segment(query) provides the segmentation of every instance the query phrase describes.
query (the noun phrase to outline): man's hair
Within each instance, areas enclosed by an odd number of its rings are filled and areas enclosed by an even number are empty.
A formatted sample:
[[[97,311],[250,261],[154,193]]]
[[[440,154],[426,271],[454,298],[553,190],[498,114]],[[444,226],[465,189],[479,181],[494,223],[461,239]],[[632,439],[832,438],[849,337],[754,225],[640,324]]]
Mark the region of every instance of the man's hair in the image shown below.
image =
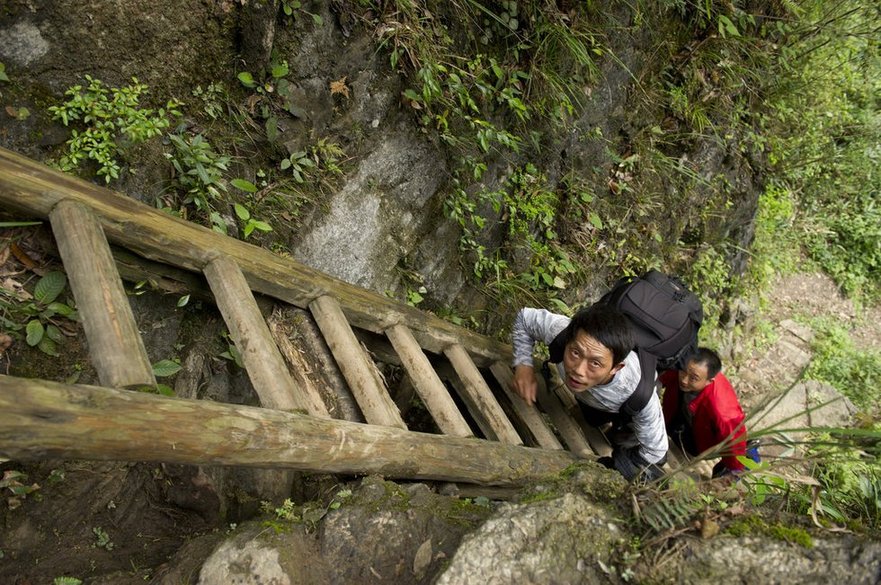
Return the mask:
[[[707,370],[707,378],[712,379],[720,372],[722,365],[720,356],[714,351],[705,347],[699,347],[696,351],[689,356],[686,363],[693,363],[705,366]]]
[[[634,347],[635,343],[630,323],[626,316],[615,308],[607,305],[593,305],[578,311],[563,332],[564,347],[575,337],[577,331],[582,330],[612,352],[614,364],[621,363]]]

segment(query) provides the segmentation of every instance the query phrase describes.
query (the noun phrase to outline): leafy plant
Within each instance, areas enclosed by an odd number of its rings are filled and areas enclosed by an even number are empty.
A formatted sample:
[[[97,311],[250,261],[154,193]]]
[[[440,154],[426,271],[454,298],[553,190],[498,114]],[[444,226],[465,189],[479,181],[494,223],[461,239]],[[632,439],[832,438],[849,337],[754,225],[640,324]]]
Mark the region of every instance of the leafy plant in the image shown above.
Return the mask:
[[[63,576],[61,577],[56,577],[53,581],[53,585],[82,585],[82,580],[73,577]]]
[[[175,99],[169,100],[164,108],[156,110],[139,106],[141,97],[149,89],[133,77],[133,84],[120,88],[106,88],[101,80],[85,75],[88,86],[76,85],[64,92],[69,100],[58,106],[52,106],[48,109],[54,120],[61,120],[65,127],[76,121],[80,129],[73,128],[67,143],[67,152],[59,160],[60,170],[73,171],[89,159],[97,164],[97,176],[103,176],[107,183],[118,177],[121,169],[119,159],[126,146],[138,143],[160,135],[170,124],[169,116],[181,116],[179,108],[182,104]]]
[[[0,481],[0,489],[7,490],[12,495],[6,499],[8,509],[15,509],[19,507],[24,499],[29,495],[37,492],[40,488],[39,484],[35,483],[27,485],[27,475],[22,472],[14,470],[5,470]]]
[[[203,105],[203,113],[213,120],[216,120],[224,114],[224,104],[228,98],[225,87],[220,82],[212,82],[203,89],[201,85],[197,85],[192,92],[193,97],[199,99]]]
[[[96,541],[93,546],[100,548],[103,548],[108,551],[112,551],[115,546],[107,532],[99,526],[97,527],[93,527],[92,531],[96,537]]]
[[[4,315],[2,319],[7,328],[16,332],[24,330],[26,343],[51,356],[59,355],[59,346],[63,341],[64,335],[63,328],[68,326],[68,321],[75,321],[79,318],[77,312],[67,304],[57,300],[66,287],[67,279],[63,272],[51,271],[40,278],[35,286],[32,298],[24,293],[20,296],[4,288],[0,289],[0,294],[6,299],[0,299],[0,306],[3,310]]]
[[[301,11],[309,15],[312,19],[315,25],[319,26],[323,26],[323,18],[318,14],[309,12],[304,9],[303,8],[301,0],[281,0],[281,5],[282,11],[286,17],[293,17],[296,11]]]
[[[223,175],[228,169],[230,157],[216,152],[202,134],[198,134],[189,138],[173,134],[168,137],[175,149],[174,153],[166,153],[166,157],[170,160],[176,172],[171,185],[176,189],[185,193],[180,204],[184,211],[191,204],[202,217],[207,218],[215,231],[226,234],[228,227],[225,219],[215,208],[216,204],[222,200],[227,189]]]
[[[847,330],[837,323],[821,321],[815,323],[816,337],[812,344],[813,358],[805,374],[806,378],[818,380],[832,385],[849,398],[860,408],[871,413],[881,413],[881,352],[855,346]]]

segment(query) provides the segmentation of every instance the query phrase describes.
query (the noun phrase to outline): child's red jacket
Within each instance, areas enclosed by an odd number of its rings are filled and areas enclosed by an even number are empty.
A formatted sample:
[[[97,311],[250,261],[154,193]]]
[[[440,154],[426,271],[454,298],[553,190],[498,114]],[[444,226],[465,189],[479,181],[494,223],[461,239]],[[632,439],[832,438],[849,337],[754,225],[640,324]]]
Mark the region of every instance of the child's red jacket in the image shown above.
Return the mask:
[[[692,414],[692,428],[694,441],[698,451],[702,452],[731,438],[745,438],[744,414],[731,384],[723,374],[719,372],[688,406]],[[669,369],[660,376],[660,380],[665,389],[662,404],[663,412],[669,433],[671,424],[680,408],[681,391],[679,386],[678,371]],[[737,455],[745,455],[745,440],[739,440],[723,453],[722,463],[730,470],[742,470],[745,466],[737,460]]]

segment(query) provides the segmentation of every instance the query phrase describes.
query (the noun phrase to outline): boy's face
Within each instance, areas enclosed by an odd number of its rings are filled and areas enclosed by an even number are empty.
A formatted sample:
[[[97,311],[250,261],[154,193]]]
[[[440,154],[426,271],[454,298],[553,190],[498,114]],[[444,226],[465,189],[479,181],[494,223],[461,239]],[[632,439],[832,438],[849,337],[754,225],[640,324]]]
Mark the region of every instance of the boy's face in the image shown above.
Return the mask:
[[[611,350],[600,343],[582,330],[578,330],[566,346],[563,359],[563,366],[565,374],[565,385],[573,392],[578,393],[608,382],[625,365],[622,363],[615,364]]]
[[[680,370],[678,375],[680,388],[682,391],[696,393],[702,391],[711,381],[708,377],[707,365],[689,360],[684,370]]]

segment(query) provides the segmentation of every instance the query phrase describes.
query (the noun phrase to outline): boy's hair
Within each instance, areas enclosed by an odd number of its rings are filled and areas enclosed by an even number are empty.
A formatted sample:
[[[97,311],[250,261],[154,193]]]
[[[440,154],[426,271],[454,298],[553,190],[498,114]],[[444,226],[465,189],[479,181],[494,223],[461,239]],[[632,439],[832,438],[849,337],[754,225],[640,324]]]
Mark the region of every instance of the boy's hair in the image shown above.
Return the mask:
[[[707,372],[707,379],[713,379],[721,370],[722,365],[720,356],[714,351],[705,347],[699,347],[696,351],[689,356],[686,363],[693,363],[706,366]]]
[[[574,337],[578,330],[582,330],[612,352],[614,366],[622,362],[634,347],[635,343],[630,323],[625,315],[613,307],[605,305],[593,305],[578,311],[563,332],[563,346],[567,345]]]

